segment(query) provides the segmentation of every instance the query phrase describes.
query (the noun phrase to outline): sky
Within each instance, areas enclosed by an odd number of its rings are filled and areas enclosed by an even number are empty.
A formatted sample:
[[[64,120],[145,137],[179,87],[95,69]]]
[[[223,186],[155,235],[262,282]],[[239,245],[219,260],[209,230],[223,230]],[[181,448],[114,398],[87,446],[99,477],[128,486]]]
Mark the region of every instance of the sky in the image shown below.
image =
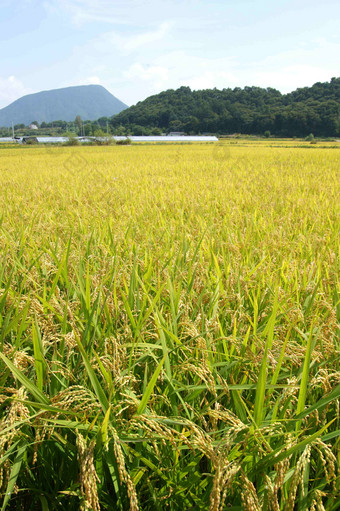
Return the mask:
[[[26,94],[75,85],[100,84],[129,106],[163,90],[187,85],[194,89],[239,87],[250,86],[273,87],[284,93],[318,82],[328,81],[333,77],[340,77],[340,0],[237,0],[63,0],[0,0],[0,109]]]

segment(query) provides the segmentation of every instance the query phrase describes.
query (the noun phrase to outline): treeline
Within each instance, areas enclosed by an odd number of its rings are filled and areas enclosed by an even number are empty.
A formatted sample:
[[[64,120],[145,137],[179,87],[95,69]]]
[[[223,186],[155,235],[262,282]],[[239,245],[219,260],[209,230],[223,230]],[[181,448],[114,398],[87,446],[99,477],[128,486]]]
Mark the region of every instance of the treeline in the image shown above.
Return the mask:
[[[111,131],[126,134],[140,135],[155,132],[165,132],[178,131],[190,134],[206,133],[227,134],[237,133],[250,134],[271,134],[279,136],[304,137],[313,132],[314,136],[329,137],[340,136],[340,78],[332,78],[330,82],[317,83],[310,87],[301,88],[285,95],[272,88],[250,87],[218,90],[212,89],[193,91],[188,87],[181,87],[176,90],[168,90],[148,98],[112,117],[110,121]]]
[[[111,117],[102,117],[95,121],[83,120],[78,115],[75,121],[70,122],[59,120],[51,122],[41,122],[34,121],[29,125],[34,124],[39,128],[33,131],[29,126],[22,123],[14,125],[14,130],[15,136],[65,136],[69,134],[73,134],[77,136],[86,136],[103,137],[107,135],[130,135],[134,134],[149,135],[161,135],[163,130],[155,127],[149,128],[142,128],[135,133],[131,130],[121,125],[113,126]],[[0,127],[0,137],[12,137],[12,128],[6,127]]]
[[[72,133],[78,136],[104,136],[107,134],[111,135],[111,117],[102,117],[95,121],[86,120],[82,120],[80,116],[76,116],[75,120],[71,122],[60,120],[56,120],[52,122],[44,122],[40,123],[36,121],[32,121],[30,124],[36,125],[38,129],[33,131],[29,127],[29,126],[22,123],[14,125],[14,131],[17,136],[33,135],[38,136],[61,136],[68,133]],[[12,128],[4,127],[0,127],[0,137],[12,136]]]

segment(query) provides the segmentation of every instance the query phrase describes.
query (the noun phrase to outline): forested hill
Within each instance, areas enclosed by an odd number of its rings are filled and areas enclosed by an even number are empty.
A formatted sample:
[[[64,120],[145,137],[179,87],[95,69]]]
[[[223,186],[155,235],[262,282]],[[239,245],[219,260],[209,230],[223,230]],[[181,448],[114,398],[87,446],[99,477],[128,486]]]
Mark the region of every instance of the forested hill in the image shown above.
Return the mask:
[[[250,87],[218,90],[212,89],[193,91],[188,87],[182,87],[176,90],[169,90],[150,97],[123,111],[112,118],[111,123],[116,130],[121,125],[133,134],[147,133],[151,129],[158,129],[165,132],[174,131],[182,131],[188,133],[215,133],[226,134],[230,133],[261,134],[267,131],[272,134],[286,136],[305,136],[312,133],[316,136],[340,136],[340,78],[332,78],[330,82],[317,83],[310,87],[301,88],[285,95],[272,88]]]

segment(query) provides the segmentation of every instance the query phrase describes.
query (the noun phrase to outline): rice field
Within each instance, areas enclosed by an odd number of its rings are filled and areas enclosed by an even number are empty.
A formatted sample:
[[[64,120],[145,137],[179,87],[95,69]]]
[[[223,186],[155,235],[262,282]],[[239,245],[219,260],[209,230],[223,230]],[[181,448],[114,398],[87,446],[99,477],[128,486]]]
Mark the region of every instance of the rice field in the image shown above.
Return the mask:
[[[288,142],[227,142],[214,145],[79,147],[20,147],[0,149],[0,502],[1,510],[178,510],[315,511],[340,509],[339,463],[340,399],[340,150],[335,145]]]

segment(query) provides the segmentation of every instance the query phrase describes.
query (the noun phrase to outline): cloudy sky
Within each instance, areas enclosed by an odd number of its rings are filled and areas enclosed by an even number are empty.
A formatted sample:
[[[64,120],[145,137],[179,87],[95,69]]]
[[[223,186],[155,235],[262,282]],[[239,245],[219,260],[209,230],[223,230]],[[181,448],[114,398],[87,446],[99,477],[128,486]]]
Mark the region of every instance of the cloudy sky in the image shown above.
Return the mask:
[[[340,75],[340,0],[256,0],[111,0],[0,0],[0,108],[25,94],[73,85],[96,83],[102,85],[124,102],[130,105],[162,90],[188,85],[193,89],[234,87],[247,85],[270,86],[286,92]]]

